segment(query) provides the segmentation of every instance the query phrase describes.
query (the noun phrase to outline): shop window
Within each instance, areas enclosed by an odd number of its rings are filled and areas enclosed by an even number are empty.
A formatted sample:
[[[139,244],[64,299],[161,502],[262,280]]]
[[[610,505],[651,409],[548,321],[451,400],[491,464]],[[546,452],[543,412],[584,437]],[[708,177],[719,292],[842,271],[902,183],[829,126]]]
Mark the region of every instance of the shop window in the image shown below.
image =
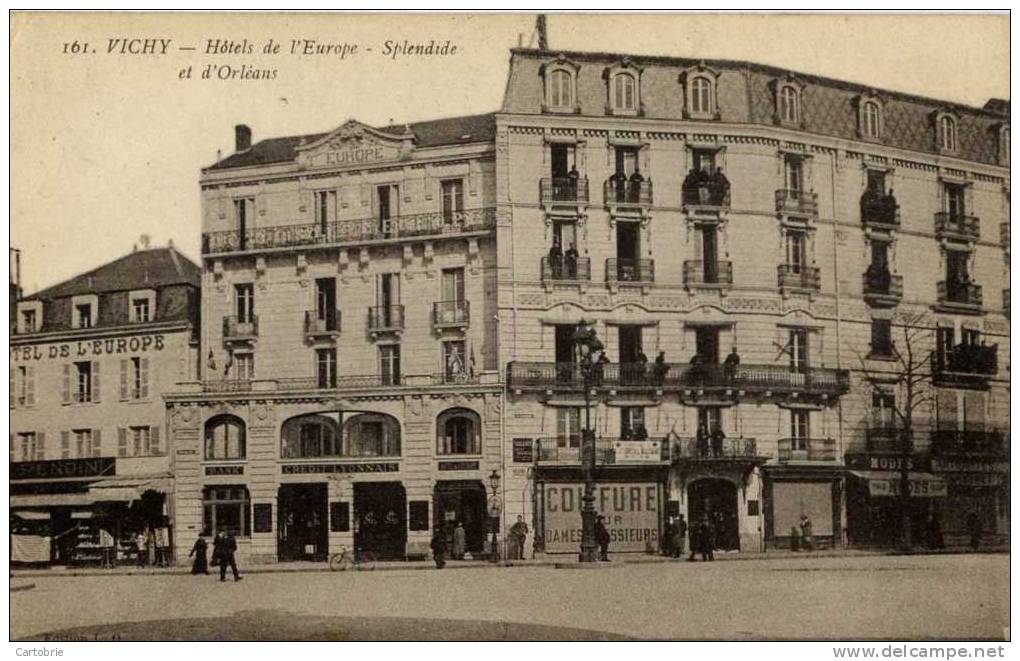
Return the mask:
[[[246,458],[246,443],[245,424],[239,419],[232,416],[218,416],[208,421],[205,426],[205,451],[204,455],[206,460],[240,460]]]
[[[221,531],[236,536],[248,537],[251,533],[250,495],[246,486],[206,486],[203,491],[203,536],[210,536]]]
[[[286,459],[313,458],[336,456],[340,456],[340,437],[338,424],[329,417],[318,415],[309,415],[289,419],[284,424],[282,430],[282,439],[281,456]]]
[[[481,423],[478,414],[468,409],[459,408],[445,411],[437,417],[437,453],[441,455],[476,455],[481,453]]]
[[[356,415],[345,421],[342,430],[343,448],[343,457],[354,457],[401,456],[401,431],[400,426],[396,419],[391,416],[383,414],[365,413]]]

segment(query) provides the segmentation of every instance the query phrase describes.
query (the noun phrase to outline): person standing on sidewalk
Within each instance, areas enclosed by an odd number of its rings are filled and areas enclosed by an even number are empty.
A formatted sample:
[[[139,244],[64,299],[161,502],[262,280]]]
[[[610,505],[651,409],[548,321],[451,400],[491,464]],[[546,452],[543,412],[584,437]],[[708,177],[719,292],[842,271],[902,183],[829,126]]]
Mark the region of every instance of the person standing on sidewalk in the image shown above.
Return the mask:
[[[228,565],[232,571],[235,582],[241,580],[238,569],[236,564],[235,555],[237,549],[236,540],[232,534],[226,533],[221,530],[214,543],[214,557],[218,557],[220,570],[220,581],[226,581],[226,572]]]
[[[207,543],[203,537],[199,536],[189,554],[189,557],[195,556],[191,572],[194,575],[203,574],[208,575],[207,550]]]
[[[466,549],[466,533],[462,522],[458,522],[453,532],[452,558],[456,560],[463,560]]]
[[[604,515],[597,515],[595,530],[596,534],[596,540],[600,548],[600,561],[609,561],[608,554],[608,549],[611,539],[611,537],[604,523]]]
[[[445,556],[447,547],[445,533],[438,527],[434,533],[430,544],[433,554],[433,558],[437,569],[442,569],[445,565]]]
[[[684,518],[684,514],[680,514],[674,523],[672,547],[672,557],[679,558],[684,554],[684,548],[688,530],[688,525]]]
[[[814,543],[813,536],[813,526],[811,520],[806,514],[802,514],[800,524],[802,543],[804,550],[809,552],[813,550]]]
[[[702,557],[702,561],[714,561],[715,531],[709,518],[706,513],[702,518],[699,524],[698,541],[699,539],[699,550]]]
[[[523,520],[523,516],[518,515],[516,523],[510,528],[510,534],[514,542],[514,548],[516,551],[516,559],[525,559],[525,544],[529,529],[527,525]]]

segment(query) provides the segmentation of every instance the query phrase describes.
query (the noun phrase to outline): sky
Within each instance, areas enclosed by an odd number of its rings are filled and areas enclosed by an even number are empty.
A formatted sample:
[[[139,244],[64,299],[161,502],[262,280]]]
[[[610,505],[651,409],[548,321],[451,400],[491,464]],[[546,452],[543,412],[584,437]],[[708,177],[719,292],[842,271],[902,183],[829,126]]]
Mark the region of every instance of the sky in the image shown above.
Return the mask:
[[[269,137],[330,131],[351,117],[374,126],[498,110],[505,87],[510,48],[533,41],[534,14],[157,14],[19,14],[11,21],[10,240],[22,253],[22,283],[29,294],[124,255],[147,234],[152,248],[172,244],[197,262],[200,255],[200,169],[233,150],[234,124],[249,124],[257,141]],[[549,48],[744,60],[980,107],[991,97],[1009,98],[1009,16],[865,15],[549,14]],[[457,46],[455,55],[393,58],[385,54],[387,42],[432,40]],[[203,80],[200,73],[208,66],[275,70],[274,79]],[[290,54],[293,40],[307,40],[321,46],[348,44],[345,54]],[[209,40],[231,41],[245,53],[206,53]],[[167,54],[126,52],[141,47],[143,38]],[[261,52],[271,38],[281,49],[270,56]]]

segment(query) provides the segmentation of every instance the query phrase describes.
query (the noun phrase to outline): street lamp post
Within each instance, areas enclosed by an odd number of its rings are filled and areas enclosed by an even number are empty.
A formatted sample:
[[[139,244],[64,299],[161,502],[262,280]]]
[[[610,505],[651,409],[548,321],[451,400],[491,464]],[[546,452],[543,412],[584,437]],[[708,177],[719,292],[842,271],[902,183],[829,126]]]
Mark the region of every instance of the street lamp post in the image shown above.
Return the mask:
[[[582,533],[579,557],[579,562],[597,562],[597,543],[595,531],[596,514],[594,505],[595,436],[591,423],[591,395],[596,375],[601,366],[604,347],[590,323],[582,320],[576,328],[572,338],[578,357],[578,365],[583,379],[585,406],[585,428],[582,434],[581,454],[584,483],[581,512],[582,522]]]
[[[501,477],[498,471],[494,469],[489,477],[490,484],[492,491],[492,495],[489,502],[488,512],[492,528],[492,538],[491,545],[490,562],[497,563],[500,561],[500,555],[498,551],[498,541],[497,536],[499,528],[499,519],[502,509],[502,504],[498,495],[498,489]]]

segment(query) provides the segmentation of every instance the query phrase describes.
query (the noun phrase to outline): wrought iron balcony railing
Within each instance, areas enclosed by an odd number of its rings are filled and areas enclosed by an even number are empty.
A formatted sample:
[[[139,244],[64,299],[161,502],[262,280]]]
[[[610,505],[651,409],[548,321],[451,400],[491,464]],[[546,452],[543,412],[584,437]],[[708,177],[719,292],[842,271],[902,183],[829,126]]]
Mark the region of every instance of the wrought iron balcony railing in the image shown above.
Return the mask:
[[[305,315],[304,332],[307,337],[326,335],[334,335],[340,333],[341,323],[341,313],[339,309],[319,310],[306,310]]]
[[[542,278],[543,282],[556,281],[591,281],[591,261],[589,257],[553,257],[545,256],[541,260]]]
[[[931,433],[931,450],[933,454],[941,456],[959,455],[966,456],[1009,457],[1003,433],[997,430],[936,430]]]
[[[759,457],[756,440],[752,438],[736,437],[722,437],[714,440],[710,437],[686,437],[675,439],[670,450],[673,461],[733,460],[752,460]]]
[[[900,224],[899,209],[895,197],[891,194],[879,193],[875,191],[866,190],[860,200],[860,207],[862,223],[866,226],[875,226],[879,228],[896,227]]]
[[[937,212],[935,216],[935,230],[937,239],[947,238],[969,242],[978,240],[980,236],[980,223],[977,217],[968,215],[945,212]]]
[[[972,283],[959,282],[946,280],[937,282],[937,302],[942,305],[946,304],[979,308],[983,305],[982,286]]]
[[[778,267],[778,284],[781,289],[795,289],[816,291],[820,290],[820,270],[818,267],[787,264],[780,264]]]
[[[764,365],[742,364],[736,366],[714,365],[691,365],[687,363],[606,363],[594,367],[590,376],[590,386],[597,389],[677,390],[694,389],[767,393],[796,393],[838,396],[849,391],[849,371],[826,368],[793,367],[786,365]],[[519,390],[582,390],[585,385],[584,373],[579,363],[533,362],[511,361],[507,367],[508,388]]]
[[[368,327],[370,331],[380,332],[385,331],[400,331],[404,329],[404,305],[385,305],[383,306],[376,306],[368,308]]]
[[[654,282],[654,260],[648,259],[609,258],[606,262],[606,281],[615,283],[624,282]]]
[[[294,224],[249,228],[243,234],[236,230],[203,233],[202,255],[261,250],[285,247],[300,247],[361,242],[384,239],[394,239],[448,235],[489,230],[495,227],[495,207],[476,209],[448,212],[441,211],[397,216],[384,220],[370,218],[319,223]]]
[[[1010,251],[1010,223],[1007,221],[1000,224],[1000,243],[1008,255]]]
[[[630,206],[650,206],[653,200],[652,189],[652,181],[648,179],[638,181],[622,177],[618,178],[614,175],[607,180],[604,185],[604,199],[607,206],[625,207]]]
[[[778,454],[777,458],[780,463],[804,461],[815,462],[827,462],[836,461],[837,457],[835,438],[794,438],[779,438],[778,443]]]
[[[252,314],[245,316],[225,316],[223,319],[223,336],[224,340],[251,340],[258,337],[259,332],[257,315]]]
[[[932,356],[932,368],[934,373],[955,373],[960,374],[993,375],[997,374],[997,345],[980,345],[963,343],[953,346],[949,351],[936,351]]]
[[[683,206],[692,209],[707,211],[717,211],[729,209],[731,205],[730,196],[730,186],[729,182],[720,183],[709,180],[704,182],[685,181],[681,189]]]
[[[873,301],[894,303],[900,301],[903,295],[903,277],[886,271],[877,273],[867,272],[862,275],[863,285],[863,294],[865,298]]]
[[[706,262],[698,260],[685,260],[684,265],[684,285],[733,285],[733,273],[732,262],[720,260]]]
[[[568,204],[587,204],[589,200],[589,183],[586,177],[550,177],[540,179],[540,199],[543,204],[555,203]]]
[[[470,310],[469,301],[465,300],[447,300],[433,303],[433,323],[436,328],[449,327],[464,327],[468,325],[470,317]]]
[[[597,465],[633,465],[666,464],[671,461],[671,445],[666,439],[660,438],[641,440],[626,440],[602,437],[595,440],[595,460]],[[579,435],[564,437],[551,437],[535,439],[535,462],[541,464],[581,465],[581,439]]]
[[[812,191],[806,191],[794,189],[778,189],[775,194],[776,208],[778,212],[794,213],[799,214],[813,214],[817,212],[817,194]]]

